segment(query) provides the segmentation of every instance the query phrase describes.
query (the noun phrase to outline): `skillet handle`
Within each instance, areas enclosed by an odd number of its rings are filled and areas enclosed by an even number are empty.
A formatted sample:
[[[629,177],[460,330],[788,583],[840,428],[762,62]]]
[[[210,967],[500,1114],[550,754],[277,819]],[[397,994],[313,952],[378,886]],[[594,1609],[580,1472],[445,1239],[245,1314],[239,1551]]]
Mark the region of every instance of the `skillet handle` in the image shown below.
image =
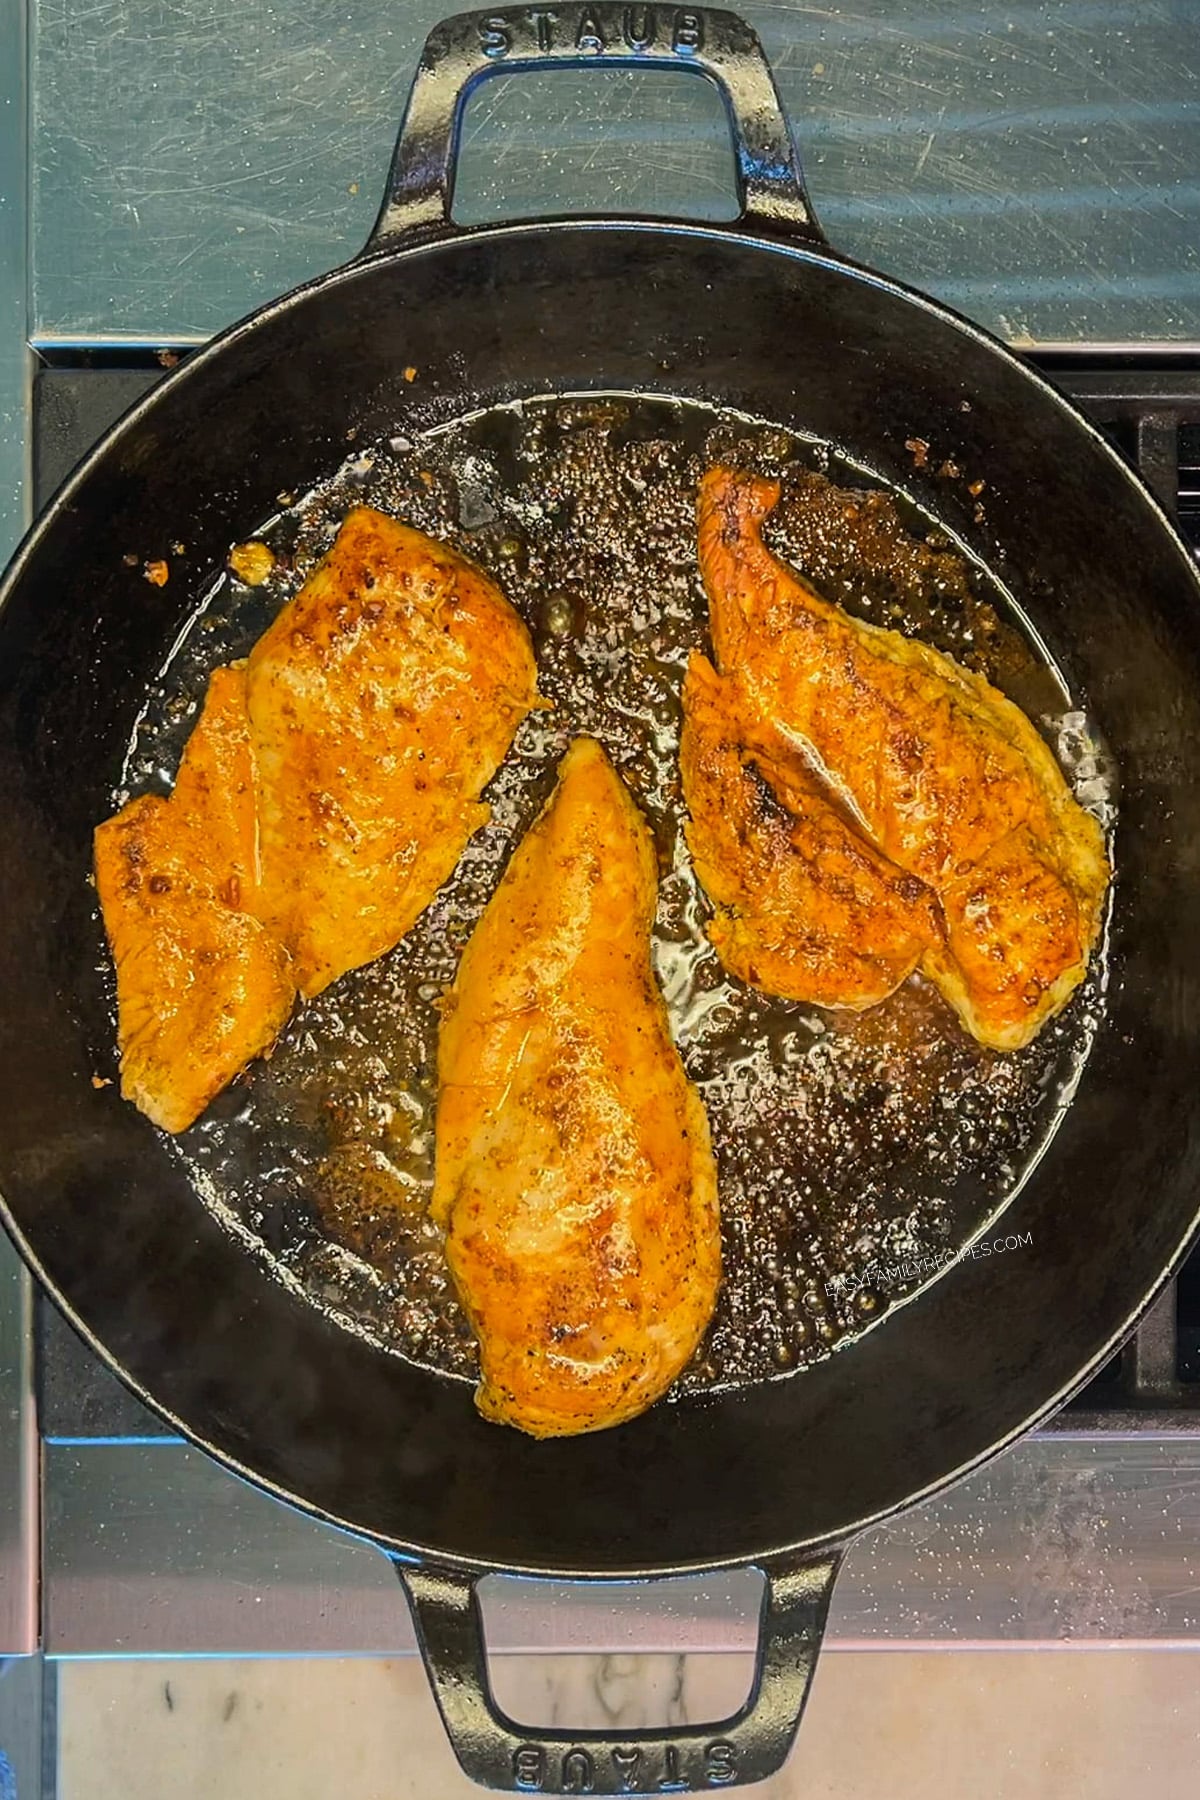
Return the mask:
[[[606,1731],[523,1728],[496,1706],[488,1679],[482,1622],[476,1590],[478,1575],[435,1566],[395,1563],[413,1615],[418,1642],[451,1745],[466,1775],[480,1785],[497,1791],[660,1796],[670,1793],[693,1793],[758,1781],[779,1770],[789,1754],[806,1703],[841,1551],[815,1560],[772,1560],[761,1565],[765,1579],[754,1680],[749,1697],[739,1713],[717,1724],[632,1730],[620,1735]]]
[[[590,4],[573,3],[458,14],[433,27],[421,54],[392,162],[382,209],[366,248],[368,253],[393,246],[400,238],[452,235],[451,211],[464,103],[478,83],[497,72],[532,72],[548,66],[613,66],[692,70],[716,84],[725,103],[736,154],[741,223],[824,243],[806,193],[797,150],[757,33],[734,13],[702,6]]]

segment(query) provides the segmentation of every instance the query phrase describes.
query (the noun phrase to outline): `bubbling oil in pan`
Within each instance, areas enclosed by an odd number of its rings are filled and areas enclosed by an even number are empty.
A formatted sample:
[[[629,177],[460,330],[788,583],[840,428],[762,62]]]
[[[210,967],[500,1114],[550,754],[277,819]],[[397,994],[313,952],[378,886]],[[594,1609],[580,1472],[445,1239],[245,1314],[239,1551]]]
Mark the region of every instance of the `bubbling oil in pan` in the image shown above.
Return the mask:
[[[683,1059],[705,1102],[719,1163],[726,1277],[707,1340],[675,1392],[740,1384],[795,1370],[867,1326],[923,1280],[895,1280],[898,1265],[963,1246],[998,1209],[1045,1142],[1086,1058],[1102,1012],[1102,958],[1068,1009],[1024,1052],[998,1056],[970,1040],[929,985],[915,977],[881,1007],[855,1017],[769,1000],[726,976],[703,934],[708,908],[686,854],[677,756],[682,678],[689,652],[707,644],[707,608],[696,564],[694,496],[702,466],[719,455],[783,477],[785,497],[767,529],[772,545],[853,614],[916,633],[991,677],[1055,735],[1081,797],[1107,815],[1106,783],[1088,724],[1002,598],[928,520],[813,443],[687,402],[592,396],[500,407],[424,436],[359,449],[324,487],[282,508],[259,532],[277,556],[273,576],[255,590],[227,575],[200,607],[140,717],[125,769],[129,789],[170,778],[213,665],[243,654],[326,548],[350,505],[365,501],[454,543],[493,575],[531,628],[549,711],[530,716],[488,792],[493,819],[470,843],[456,872],[400,947],[295,1012],[270,1061],[255,1064],[177,1145],[198,1189],[221,1218],[341,1323],[436,1371],[473,1377],[477,1358],[426,1209],[432,1176],[438,1001],[513,848],[544,802],[569,739],[588,731],[605,744],[654,829],[663,878],[653,954]]]

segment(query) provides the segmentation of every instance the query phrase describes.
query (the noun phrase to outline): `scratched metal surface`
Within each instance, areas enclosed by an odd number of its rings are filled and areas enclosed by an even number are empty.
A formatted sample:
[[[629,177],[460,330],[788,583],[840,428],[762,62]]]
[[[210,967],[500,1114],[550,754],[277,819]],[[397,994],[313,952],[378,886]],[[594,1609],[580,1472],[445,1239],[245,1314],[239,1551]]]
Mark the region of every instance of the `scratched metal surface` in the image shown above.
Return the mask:
[[[29,384],[28,353],[26,348],[27,266],[26,209],[28,148],[26,107],[25,0],[0,0],[0,566],[15,546],[26,520],[28,451],[25,429]]]
[[[1200,1637],[1200,1443],[1171,1436],[1096,1441],[1066,1436],[1027,1440],[955,1488],[862,1537],[851,1547],[835,1590],[825,1642],[830,1649],[1113,1644],[1194,1645]],[[205,1654],[395,1654],[413,1649],[412,1631],[392,1568],[380,1551],[283,1508],[183,1445],[47,1445],[43,1612],[46,1650],[55,1656]],[[568,1585],[488,1577],[484,1598],[489,1644],[498,1651],[743,1651],[752,1645],[760,1586],[754,1572],[736,1570],[661,1583]]]
[[[854,0],[848,6],[776,0],[745,7],[763,36],[802,144],[814,199],[830,237],[851,254],[936,292],[1016,342],[1200,342],[1200,34],[1193,0]],[[33,289],[35,333],[44,340],[186,341],[206,336],[252,305],[353,254],[372,220],[401,103],[425,31],[452,1],[446,0],[33,0]],[[728,214],[730,161],[714,95],[684,77],[497,77],[470,109],[460,211],[464,219],[607,207],[706,217]]]
[[[0,0],[0,564],[14,547],[25,520],[27,503],[25,426],[29,375],[25,342],[26,309],[25,162],[26,157],[23,0]],[[34,1419],[29,1323],[31,1300],[30,1280],[0,1228],[0,1657],[33,1651],[37,1638],[37,1445]]]

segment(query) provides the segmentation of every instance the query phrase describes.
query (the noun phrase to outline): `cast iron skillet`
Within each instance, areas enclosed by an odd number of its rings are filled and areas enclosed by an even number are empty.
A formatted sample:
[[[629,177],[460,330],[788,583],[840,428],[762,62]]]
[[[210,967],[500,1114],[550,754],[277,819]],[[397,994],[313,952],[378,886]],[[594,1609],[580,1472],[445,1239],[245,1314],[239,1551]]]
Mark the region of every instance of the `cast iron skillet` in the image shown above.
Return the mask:
[[[1110,1355],[1184,1254],[1197,1224],[1200,851],[1200,591],[1187,551],[1140,482],[1067,401],[996,342],[941,307],[831,253],[815,225],[773,83],[754,33],[726,12],[559,4],[553,11],[462,16],[435,29],[423,53],[378,225],[363,256],[264,309],[194,355],[122,421],[57,494],[8,571],[0,616],[0,919],[0,1176],[11,1233],[59,1304],[137,1393],[198,1444],[275,1494],[376,1540],[395,1555],[447,1729],[467,1773],[497,1788],[639,1792],[758,1779],[782,1764],[801,1713],[840,1551],[855,1532],[973,1468],[1054,1409]],[[347,445],[523,394],[588,388],[668,391],[735,407],[829,439],[942,516],[1008,584],[1105,730],[1123,774],[1107,1020],[1072,1106],[1002,1223],[1029,1247],[989,1263],[961,1262],[851,1347],[790,1380],[670,1406],[612,1433],[540,1445],[478,1419],[461,1387],[369,1347],[288,1291],[214,1222],[156,1132],[112,1091],[94,1091],[81,976],[99,957],[88,862],[136,710],[193,595],[150,586],[121,562],[123,548],[185,536],[194,567],[219,568],[235,534],[339,465]],[[737,150],[744,214],[732,229],[608,219],[458,230],[449,219],[459,114],[468,89],[489,71],[580,60],[695,68],[722,89]],[[718,1726],[623,1735],[522,1731],[498,1713],[487,1691],[475,1582],[491,1568],[573,1577],[648,1576],[745,1562],[767,1575],[756,1686],[742,1713]],[[987,475],[987,521],[904,450],[916,435]]]

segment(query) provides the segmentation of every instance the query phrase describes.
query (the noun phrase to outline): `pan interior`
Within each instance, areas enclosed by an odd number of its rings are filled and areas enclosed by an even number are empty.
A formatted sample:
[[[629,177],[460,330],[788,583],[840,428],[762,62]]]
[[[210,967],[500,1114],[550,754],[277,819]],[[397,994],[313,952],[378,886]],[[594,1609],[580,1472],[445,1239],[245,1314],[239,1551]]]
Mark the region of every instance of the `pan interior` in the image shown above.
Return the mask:
[[[703,933],[708,908],[686,854],[677,764],[680,686],[689,652],[707,646],[707,609],[695,559],[694,493],[704,462],[720,455],[783,478],[783,499],[767,530],[773,547],[852,613],[920,635],[996,681],[1044,730],[1083,800],[1112,827],[1114,787],[1099,733],[1004,587],[932,516],[827,445],[693,401],[588,393],[492,407],[421,435],[354,445],[343,467],[307,495],[283,494],[269,519],[229,521],[230,542],[259,537],[275,552],[270,580],[253,588],[226,572],[190,614],[138,716],[115,800],[171,782],[212,668],[244,653],[327,547],[350,504],[372,503],[456,544],[494,576],[530,626],[549,712],[531,715],[488,793],[494,815],[405,943],[296,1012],[270,1061],[255,1064],[173,1148],[209,1209],[285,1281],[340,1325],[409,1360],[451,1377],[474,1378],[475,1353],[425,1210],[431,1179],[438,1001],[509,854],[551,790],[556,763],[573,735],[592,732],[606,745],[655,831],[662,879],[654,952],[678,1044],[707,1107],[719,1160],[726,1278],[709,1336],[676,1392],[740,1386],[788,1374],[877,1322],[993,1221],[1041,1155],[1079,1078],[1103,1015],[1104,957],[1099,953],[1084,989],[1026,1052],[1000,1056],[973,1043],[928,984],[915,977],[884,1005],[856,1017],[765,999],[724,974]],[[113,1063],[112,1044],[96,1047],[99,1068]],[[946,472],[970,487],[973,470]]]

